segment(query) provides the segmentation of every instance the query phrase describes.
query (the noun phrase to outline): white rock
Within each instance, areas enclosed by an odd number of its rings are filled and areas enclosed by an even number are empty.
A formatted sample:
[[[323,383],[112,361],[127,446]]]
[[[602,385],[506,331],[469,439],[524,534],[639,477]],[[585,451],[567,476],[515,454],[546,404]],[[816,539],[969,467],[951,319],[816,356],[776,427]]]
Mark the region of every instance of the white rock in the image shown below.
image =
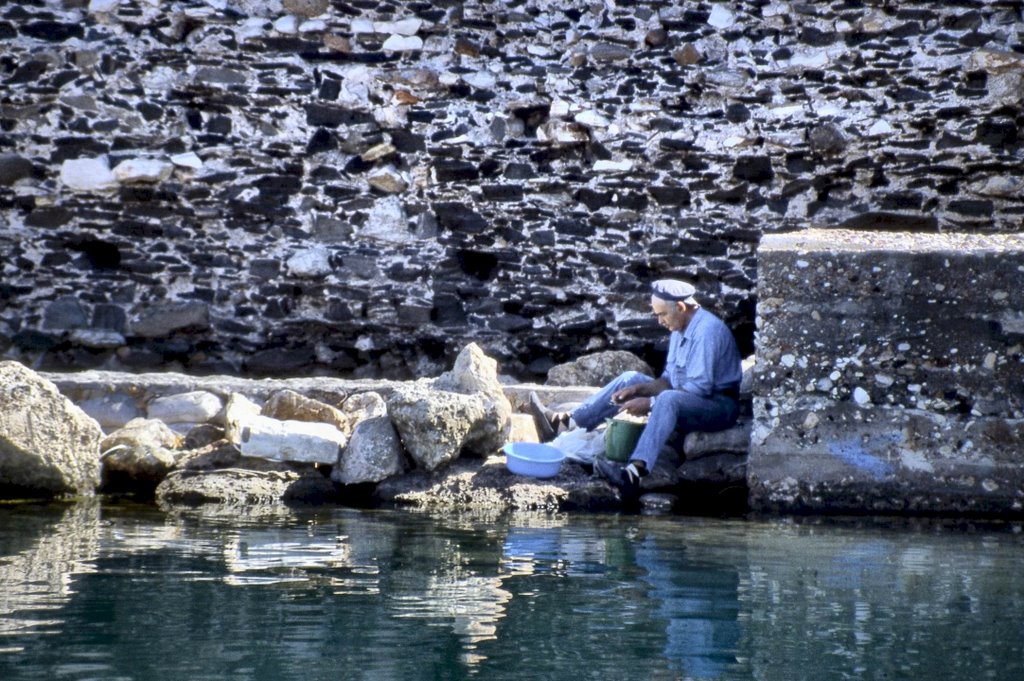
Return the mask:
[[[795,366],[796,362],[795,356],[791,354],[784,354],[780,359],[781,364],[788,368]]]
[[[298,252],[286,261],[286,267],[291,276],[304,277],[314,277],[326,275],[333,270],[329,261],[329,253],[325,247],[319,245]]]
[[[894,132],[893,128],[886,120],[878,120],[867,130],[867,135],[871,137],[880,137],[890,135]]]
[[[268,20],[260,17],[252,17],[243,21],[235,31],[236,37],[242,41],[262,36],[265,34],[265,27]]]
[[[816,51],[818,52],[796,53],[789,59],[789,67],[810,68],[816,69],[824,67],[830,63],[830,59],[828,53],[824,51]]]
[[[401,202],[397,197],[387,197],[376,202],[370,212],[366,223],[360,232],[360,235],[397,243],[411,240],[412,236],[409,230],[408,220]]]
[[[298,27],[299,23],[297,17],[290,15],[286,15],[274,21],[273,26],[274,30],[280,33],[287,34],[294,34],[298,32]]]
[[[591,127],[608,127],[610,123],[608,119],[594,111],[584,111],[574,116],[574,120],[579,123]]]
[[[90,0],[88,9],[90,13],[108,13],[116,11],[121,4],[121,0]]]
[[[106,157],[93,158],[69,159],[63,162],[60,177],[62,183],[67,187],[73,190],[84,191],[101,191],[115,189],[118,185],[117,179],[111,171]]]
[[[417,36],[404,36],[396,34],[392,34],[383,44],[382,49],[386,51],[414,51],[423,49],[423,40]]]
[[[156,419],[168,424],[183,423],[202,423],[211,421],[217,417],[223,408],[223,404],[220,398],[216,395],[207,391],[194,391],[161,397],[152,400],[147,407],[147,417]]]
[[[708,24],[716,28],[722,29],[730,27],[734,24],[737,16],[721,4],[715,4],[713,7],[708,19]]]
[[[350,29],[353,34],[368,33],[375,33],[374,22],[368,19],[359,18],[353,20],[351,23]]]
[[[474,88],[485,89],[490,89],[495,87],[497,81],[495,75],[488,71],[481,71],[463,75],[463,81]]]
[[[320,19],[310,19],[302,22],[298,27],[298,31],[301,33],[308,33],[325,31],[327,29],[327,25],[325,21]]]
[[[870,395],[862,388],[858,387],[853,390],[853,398],[855,402],[859,405],[865,405],[871,402]]]
[[[240,449],[243,456],[249,456],[278,461],[290,461],[316,463],[333,465],[337,463],[340,449],[346,445],[347,437],[332,424],[288,420],[284,421],[262,416],[252,416],[240,423]]]
[[[633,162],[629,160],[611,161],[613,160],[597,160],[593,166],[593,170],[597,172],[626,172],[633,169]]]
[[[171,157],[171,162],[175,165],[199,170],[203,167],[203,163],[199,156],[192,152],[187,152],[185,153],[176,155]]]
[[[155,183],[167,180],[173,172],[173,164],[155,159],[136,158],[123,161],[112,170],[114,175],[121,183]]]
[[[556,99],[551,104],[549,110],[549,117],[564,117],[568,115],[570,111],[570,106],[568,102],[560,99]]]
[[[419,31],[423,24],[423,20],[413,18],[390,22],[374,22],[372,25],[373,32],[383,34],[392,34],[402,36],[413,36]]]

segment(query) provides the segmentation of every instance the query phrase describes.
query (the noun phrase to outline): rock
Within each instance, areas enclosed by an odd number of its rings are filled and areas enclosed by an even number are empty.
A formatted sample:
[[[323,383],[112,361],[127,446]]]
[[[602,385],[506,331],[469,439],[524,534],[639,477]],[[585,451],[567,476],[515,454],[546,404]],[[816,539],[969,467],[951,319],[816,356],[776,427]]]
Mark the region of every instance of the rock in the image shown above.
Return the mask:
[[[331,272],[333,268],[330,262],[329,251],[322,246],[318,245],[311,248],[300,250],[286,260],[286,267],[290,276],[312,278],[325,276]]]
[[[157,419],[168,424],[191,424],[202,423],[216,420],[221,414],[224,406],[219,396],[206,391],[192,391],[153,399],[147,406],[147,416],[151,419]]]
[[[554,366],[548,371],[546,384],[561,386],[602,386],[626,371],[635,371],[654,377],[654,372],[648,364],[631,353],[623,351],[604,351],[583,356],[571,362]]]
[[[423,39],[417,36],[405,36],[394,34],[384,41],[382,49],[386,51],[415,51],[423,49]]]
[[[296,16],[310,18],[319,16],[327,12],[329,8],[329,4],[328,0],[283,0],[283,7],[285,11]]]
[[[173,172],[174,166],[170,163],[154,159],[132,159],[121,162],[113,170],[113,175],[122,183],[128,184],[133,183],[155,183],[167,180]]]
[[[602,480],[595,478],[581,466],[572,462],[565,462],[557,477],[541,480],[512,474],[505,466],[505,456],[499,455],[484,460],[464,459],[434,473],[418,471],[385,480],[378,485],[375,494],[377,500],[425,508],[517,510],[605,510],[618,508],[620,503],[612,487]]]
[[[122,427],[134,419],[144,415],[143,411],[136,406],[134,399],[124,394],[113,393],[76,402],[78,406],[87,414],[98,422],[101,427],[107,432]]]
[[[47,496],[66,494],[92,495],[100,482],[100,442],[103,434],[98,423],[60,394],[54,385],[20,364],[0,361],[0,494],[6,497],[41,494]]]
[[[205,303],[199,302],[157,304],[151,307],[139,311],[130,322],[130,334],[145,338],[158,338],[167,336],[176,331],[188,329],[196,329],[201,330],[209,328],[209,308]]]
[[[486,356],[480,347],[474,343],[470,343],[458,354],[452,370],[439,377],[433,384],[436,389],[481,396],[486,413],[482,419],[474,424],[467,436],[464,446],[472,453],[486,456],[494,453],[507,442],[511,426],[512,407],[498,378],[496,361]]]
[[[100,158],[92,158],[70,159],[63,162],[60,174],[60,179],[63,184],[70,189],[80,191],[105,191],[115,189],[118,185],[117,179],[111,171],[105,156]]]
[[[300,472],[293,470],[260,471],[241,468],[225,468],[207,471],[199,470],[175,470],[157,487],[155,495],[158,506],[165,510],[181,507],[192,507],[209,504],[243,507],[255,505],[268,506],[285,505],[289,503],[319,503],[334,498],[334,490],[329,481],[315,471]]]
[[[33,163],[29,160],[17,154],[8,154],[0,154],[0,186],[10,186],[22,179],[31,176],[34,168]]]
[[[422,382],[397,387],[387,398],[388,412],[406,450],[419,468],[429,472],[450,463],[459,457],[475,425],[485,417],[487,409],[481,396],[461,394],[433,389]]]
[[[209,443],[203,446],[185,450],[181,452],[176,462],[176,468],[192,470],[211,470],[221,468],[239,467],[242,462],[241,452],[236,444],[222,438]]]
[[[347,444],[347,436],[333,425],[292,420],[282,421],[262,416],[251,416],[241,422],[240,441],[239,445],[243,456],[261,458],[273,461],[288,461],[314,463],[333,465],[337,462],[339,450]]]
[[[315,423],[325,423],[333,426],[343,433],[348,434],[352,432],[352,424],[348,416],[339,409],[323,402],[306,397],[292,390],[280,390],[271,395],[261,410],[261,415],[280,420],[291,420]]]
[[[749,420],[742,420],[732,427],[721,431],[711,432],[692,432],[687,434],[684,441],[684,453],[687,461],[698,459],[712,454],[725,452],[745,455],[750,449],[750,436],[752,424]]]
[[[384,416],[361,421],[354,430],[348,444],[342,452],[331,475],[333,481],[346,485],[381,481],[387,478],[401,473],[405,470],[403,449],[400,438],[389,418]]]
[[[342,404],[341,409],[353,426],[364,420],[388,415],[385,399],[377,392],[369,391],[361,393],[356,393],[347,397]]]
[[[102,487],[104,491],[152,491],[167,475],[176,464],[178,454],[175,450],[180,443],[180,438],[160,420],[136,418],[101,441],[102,461]]]
[[[224,411],[225,437],[236,445],[241,443],[242,430],[246,422],[261,415],[261,407],[240,393],[234,392],[228,398]]]
[[[687,460],[677,469],[679,481],[705,485],[725,485],[729,484],[746,485],[746,471],[747,455],[743,454],[720,452],[693,461]]]

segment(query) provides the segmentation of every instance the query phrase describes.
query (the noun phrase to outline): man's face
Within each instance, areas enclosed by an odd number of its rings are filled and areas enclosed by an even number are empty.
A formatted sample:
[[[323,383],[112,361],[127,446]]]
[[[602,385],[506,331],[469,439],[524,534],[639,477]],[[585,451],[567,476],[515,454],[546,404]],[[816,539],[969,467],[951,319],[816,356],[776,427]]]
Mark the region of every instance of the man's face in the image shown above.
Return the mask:
[[[685,329],[697,308],[690,308],[680,302],[664,301],[656,297],[652,296],[651,301],[652,310],[660,325],[671,331],[681,331]]]

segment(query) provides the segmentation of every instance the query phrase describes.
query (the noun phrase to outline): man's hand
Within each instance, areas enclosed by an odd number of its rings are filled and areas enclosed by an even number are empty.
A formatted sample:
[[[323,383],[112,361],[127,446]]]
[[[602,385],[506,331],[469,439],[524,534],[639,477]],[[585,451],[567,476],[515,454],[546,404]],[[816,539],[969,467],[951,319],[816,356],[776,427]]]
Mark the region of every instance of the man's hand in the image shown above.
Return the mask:
[[[612,394],[611,399],[613,403],[622,407],[626,403],[636,397],[639,391],[640,385],[633,385],[622,389]]]
[[[623,411],[635,416],[644,416],[650,412],[652,399],[649,397],[635,397],[620,404],[620,412]]]

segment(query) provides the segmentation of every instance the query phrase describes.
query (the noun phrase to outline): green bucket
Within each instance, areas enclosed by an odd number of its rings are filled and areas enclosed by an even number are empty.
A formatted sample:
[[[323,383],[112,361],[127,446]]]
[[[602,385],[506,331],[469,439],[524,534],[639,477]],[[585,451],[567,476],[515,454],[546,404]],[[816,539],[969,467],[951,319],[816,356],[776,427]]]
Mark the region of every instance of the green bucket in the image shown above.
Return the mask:
[[[646,424],[622,419],[608,419],[604,436],[605,454],[606,458],[612,461],[623,462],[627,461],[633,452]]]

